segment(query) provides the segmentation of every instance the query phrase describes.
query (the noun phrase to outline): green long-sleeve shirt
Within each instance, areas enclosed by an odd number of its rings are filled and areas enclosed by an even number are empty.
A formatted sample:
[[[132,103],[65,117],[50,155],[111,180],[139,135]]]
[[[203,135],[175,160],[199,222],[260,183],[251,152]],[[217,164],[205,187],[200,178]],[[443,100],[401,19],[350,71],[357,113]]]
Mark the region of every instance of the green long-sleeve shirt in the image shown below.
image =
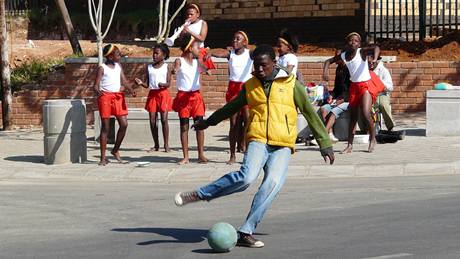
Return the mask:
[[[296,106],[300,112],[305,117],[312,132],[319,145],[322,152],[332,148],[332,145],[327,132],[321,120],[308,100],[305,88],[299,81],[296,81],[294,91],[294,101]],[[237,112],[247,104],[245,87],[243,84],[243,88],[238,95],[238,96],[218,110],[213,113],[207,120],[207,123],[212,126],[216,125],[222,121],[230,117]],[[274,74],[271,79],[261,82],[264,88],[264,93],[268,96],[271,86],[276,75],[279,71],[279,69],[275,69]]]

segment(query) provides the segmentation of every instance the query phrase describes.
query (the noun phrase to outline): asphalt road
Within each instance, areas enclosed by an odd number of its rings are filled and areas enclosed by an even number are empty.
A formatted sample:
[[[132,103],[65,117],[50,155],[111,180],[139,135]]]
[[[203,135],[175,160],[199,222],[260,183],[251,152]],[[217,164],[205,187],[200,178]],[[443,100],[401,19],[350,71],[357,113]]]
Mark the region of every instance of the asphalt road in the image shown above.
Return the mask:
[[[179,208],[174,207],[172,199],[176,191],[192,189],[196,184],[167,184],[128,182],[80,181],[0,181],[0,258],[7,258],[334,258],[460,258],[460,176],[421,177],[343,178],[287,181],[281,193],[258,228],[257,238],[265,242],[266,247],[261,249],[237,248],[226,254],[216,254],[207,246],[206,231],[215,223],[222,221],[238,226],[244,220],[257,185],[244,192],[207,203],[203,202]]]

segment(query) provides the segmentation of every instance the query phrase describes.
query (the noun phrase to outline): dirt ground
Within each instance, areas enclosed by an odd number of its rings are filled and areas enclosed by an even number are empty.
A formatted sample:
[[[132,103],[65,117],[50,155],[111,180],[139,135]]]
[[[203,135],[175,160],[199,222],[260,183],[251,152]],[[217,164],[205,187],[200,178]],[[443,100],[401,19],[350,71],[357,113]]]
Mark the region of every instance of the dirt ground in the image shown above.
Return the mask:
[[[455,33],[447,36],[422,42],[411,42],[387,41],[380,44],[383,55],[397,56],[397,61],[415,61],[444,60],[455,61],[460,59],[460,33]],[[23,63],[34,59],[57,59],[72,55],[72,51],[68,41],[54,40],[36,40],[32,41],[18,40],[13,40],[10,45],[10,61],[13,68]],[[123,55],[131,57],[147,57],[151,55],[150,47],[153,43],[151,42],[118,42],[116,43],[121,49]],[[325,43],[320,45],[312,44],[305,44],[301,45],[297,54],[299,55],[320,56],[330,56],[334,55],[336,47],[341,44],[329,44]],[[80,41],[83,51],[86,56],[92,56],[96,55],[96,43],[88,41]],[[176,56],[180,55],[180,51],[176,48],[171,48],[171,56]]]

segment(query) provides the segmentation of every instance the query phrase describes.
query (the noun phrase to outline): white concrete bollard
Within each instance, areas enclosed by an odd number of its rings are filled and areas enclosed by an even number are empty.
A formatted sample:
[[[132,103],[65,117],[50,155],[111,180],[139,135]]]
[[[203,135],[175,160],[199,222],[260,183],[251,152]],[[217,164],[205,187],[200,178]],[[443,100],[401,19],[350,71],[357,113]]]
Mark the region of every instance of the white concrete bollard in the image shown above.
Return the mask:
[[[71,162],[74,163],[81,163],[87,160],[86,125],[86,112],[85,101],[81,99],[57,99],[53,100],[45,100],[43,106],[43,119],[44,141],[44,159],[46,164],[58,164]]]

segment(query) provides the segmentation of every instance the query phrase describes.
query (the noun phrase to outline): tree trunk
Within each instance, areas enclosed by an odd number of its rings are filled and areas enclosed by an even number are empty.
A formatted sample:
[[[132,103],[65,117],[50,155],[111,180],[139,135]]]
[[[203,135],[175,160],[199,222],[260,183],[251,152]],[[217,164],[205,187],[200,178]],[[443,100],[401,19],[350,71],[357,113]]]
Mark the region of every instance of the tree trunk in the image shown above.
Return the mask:
[[[8,42],[7,41],[8,39],[6,23],[6,19],[5,0],[0,0],[0,18],[1,22],[0,24],[1,28],[0,33],[0,44],[1,66],[1,74],[2,98],[2,112],[3,130],[11,130],[11,114],[12,98],[12,94],[10,80],[10,75]]]
[[[55,2],[57,6],[61,16],[66,33],[73,50],[74,54],[82,56],[83,54],[82,50],[74,30],[73,25],[71,20],[64,0],[55,0]]]

